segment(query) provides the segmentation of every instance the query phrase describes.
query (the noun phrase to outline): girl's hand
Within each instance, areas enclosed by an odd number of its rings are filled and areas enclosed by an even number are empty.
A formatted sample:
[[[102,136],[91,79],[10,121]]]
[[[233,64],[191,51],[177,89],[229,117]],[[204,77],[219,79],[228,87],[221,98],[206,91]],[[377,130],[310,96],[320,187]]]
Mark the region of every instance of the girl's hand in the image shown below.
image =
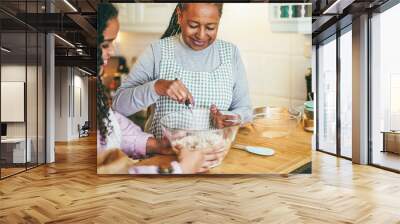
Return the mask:
[[[178,158],[183,174],[192,174],[200,172],[204,172],[208,170],[208,168],[204,168],[203,165],[205,162],[205,156],[202,150],[191,150],[180,148],[178,148],[179,152]]]
[[[182,104],[183,102],[184,104],[187,99],[193,105],[194,105],[194,101],[192,95],[183,83],[179,80],[165,80],[161,79],[157,81],[156,81],[154,86],[156,93],[160,96],[167,96],[171,98],[173,100],[178,102]]]
[[[213,148],[205,149],[204,148],[203,152],[205,156],[205,161],[202,166],[203,168],[208,169],[208,168],[217,164],[221,162],[225,156],[227,154],[228,150],[226,150],[224,142],[220,142],[220,143],[215,145]]]
[[[146,154],[157,154],[170,155],[175,154],[171,147],[169,140],[165,137],[164,137],[160,140],[158,140],[153,137],[149,137],[147,142],[146,149]]]

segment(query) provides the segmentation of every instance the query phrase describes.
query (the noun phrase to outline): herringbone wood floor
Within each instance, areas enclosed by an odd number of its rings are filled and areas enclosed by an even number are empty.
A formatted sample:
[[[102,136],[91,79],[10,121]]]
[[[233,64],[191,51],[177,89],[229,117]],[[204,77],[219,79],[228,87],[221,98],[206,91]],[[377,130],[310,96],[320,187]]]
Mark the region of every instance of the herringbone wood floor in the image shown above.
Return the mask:
[[[40,167],[7,179],[0,181],[0,223],[164,223],[314,223],[400,223],[400,175],[367,166],[352,165],[349,161],[320,153],[313,153],[313,175],[296,175],[287,177],[277,176],[253,176],[241,175],[235,176],[201,177],[197,176],[187,177],[162,177],[96,176],[96,146],[94,137],[80,141],[57,145],[56,163]]]

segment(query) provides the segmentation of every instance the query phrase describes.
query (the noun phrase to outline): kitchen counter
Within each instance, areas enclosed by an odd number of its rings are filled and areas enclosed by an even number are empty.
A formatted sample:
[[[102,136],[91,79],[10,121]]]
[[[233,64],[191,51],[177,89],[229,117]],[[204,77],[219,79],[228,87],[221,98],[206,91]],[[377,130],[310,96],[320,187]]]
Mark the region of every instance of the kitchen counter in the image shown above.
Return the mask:
[[[311,168],[311,138],[312,134],[309,132],[305,132],[300,126],[295,129],[291,136],[270,139],[268,138],[262,137],[262,126],[258,125],[256,129],[253,125],[248,125],[240,129],[236,137],[235,143],[245,145],[269,147],[275,150],[275,154],[271,156],[263,156],[257,155],[235,148],[231,148],[221,165],[211,169],[204,174],[285,174],[301,172],[304,170]],[[142,160],[135,165],[155,165],[168,166],[170,161],[177,160],[175,156],[157,155],[150,158]]]

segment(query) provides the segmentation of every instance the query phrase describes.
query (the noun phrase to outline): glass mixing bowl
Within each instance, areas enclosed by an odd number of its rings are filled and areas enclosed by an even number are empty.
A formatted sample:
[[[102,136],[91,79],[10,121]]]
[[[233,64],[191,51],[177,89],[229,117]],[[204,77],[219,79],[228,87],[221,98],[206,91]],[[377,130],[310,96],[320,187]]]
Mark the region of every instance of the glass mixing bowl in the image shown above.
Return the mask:
[[[181,149],[196,150],[201,150],[213,148],[217,150],[224,151],[224,157],[214,165],[212,167],[219,166],[231,147],[232,142],[234,141],[239,128],[240,121],[238,121],[239,124],[234,126],[218,129],[214,127],[209,109],[193,109],[192,111],[188,110],[184,110],[176,112],[173,112],[160,119],[163,135],[167,137],[171,144],[173,150],[178,154]],[[231,114],[231,113],[222,111],[223,114]]]
[[[301,114],[298,110],[285,108],[286,107],[272,107],[268,106],[266,107],[258,107],[253,110],[253,121],[252,125],[261,137],[270,138],[277,138],[289,136],[296,129],[300,122],[301,118]]]

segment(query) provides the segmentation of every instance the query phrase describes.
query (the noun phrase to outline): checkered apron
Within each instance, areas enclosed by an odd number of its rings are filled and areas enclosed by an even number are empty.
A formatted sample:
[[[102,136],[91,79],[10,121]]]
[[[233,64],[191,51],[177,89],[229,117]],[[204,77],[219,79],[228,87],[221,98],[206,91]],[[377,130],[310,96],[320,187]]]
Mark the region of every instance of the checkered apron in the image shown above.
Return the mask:
[[[182,68],[182,66],[177,64],[174,53],[174,36],[160,40],[161,52],[160,75],[160,79],[171,80],[179,79],[188,89],[192,93],[195,103],[194,109],[206,108],[209,109],[212,104],[215,104],[219,110],[228,110],[232,102],[233,84],[232,66],[233,48],[232,44],[221,40],[216,40],[215,44],[217,44],[218,49],[221,62],[220,66],[211,72],[200,72],[188,71]],[[179,111],[188,109],[184,104],[180,104],[166,96],[161,96],[156,102],[153,118],[149,131],[154,134],[157,138],[161,138],[162,134],[160,119],[164,116],[172,112]]]

